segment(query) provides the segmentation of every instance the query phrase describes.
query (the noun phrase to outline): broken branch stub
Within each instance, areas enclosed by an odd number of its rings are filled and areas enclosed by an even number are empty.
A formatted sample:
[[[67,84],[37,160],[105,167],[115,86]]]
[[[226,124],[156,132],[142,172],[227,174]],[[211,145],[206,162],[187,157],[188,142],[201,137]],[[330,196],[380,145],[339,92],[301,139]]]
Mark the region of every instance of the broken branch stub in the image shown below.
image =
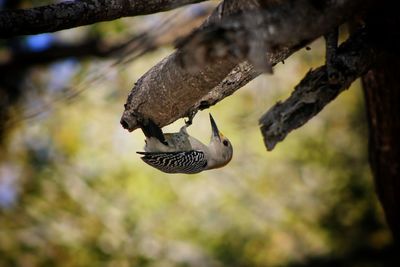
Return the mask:
[[[335,70],[339,73],[337,83],[333,84],[329,82],[328,78],[326,65],[320,67],[314,70],[309,71],[300,83],[295,87],[294,91],[289,98],[282,102],[279,102],[267,111],[259,120],[261,132],[264,138],[264,142],[268,151],[272,150],[278,142],[282,141],[291,131],[300,127],[313,117],[317,115],[322,109],[339,95],[343,91],[349,87],[353,81],[368,71],[372,65],[376,57],[376,52],[368,37],[367,31],[364,29],[353,35],[339,47],[335,62]]]

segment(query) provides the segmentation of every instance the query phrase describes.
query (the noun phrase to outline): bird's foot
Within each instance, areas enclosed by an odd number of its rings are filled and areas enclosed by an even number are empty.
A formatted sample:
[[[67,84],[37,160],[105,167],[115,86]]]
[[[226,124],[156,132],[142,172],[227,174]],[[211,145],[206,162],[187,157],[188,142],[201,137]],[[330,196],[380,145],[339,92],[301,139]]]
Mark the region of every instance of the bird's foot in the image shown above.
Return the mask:
[[[188,126],[192,125],[193,121],[193,119],[195,116],[197,112],[197,110],[191,110],[190,112],[189,110],[187,117],[189,119],[185,120],[185,123],[186,127],[190,127]]]

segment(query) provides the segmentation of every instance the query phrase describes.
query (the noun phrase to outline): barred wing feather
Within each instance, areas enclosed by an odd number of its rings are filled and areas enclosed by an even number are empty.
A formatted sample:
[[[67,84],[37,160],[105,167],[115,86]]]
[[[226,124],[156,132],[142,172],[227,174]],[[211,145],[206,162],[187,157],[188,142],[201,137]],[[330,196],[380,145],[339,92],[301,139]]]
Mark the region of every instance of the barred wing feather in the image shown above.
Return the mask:
[[[202,151],[194,150],[189,151],[171,152],[136,152],[139,154],[143,155],[142,160],[151,166],[163,172],[170,173],[182,173],[191,174],[200,172],[204,170],[207,165],[207,161],[205,155]]]

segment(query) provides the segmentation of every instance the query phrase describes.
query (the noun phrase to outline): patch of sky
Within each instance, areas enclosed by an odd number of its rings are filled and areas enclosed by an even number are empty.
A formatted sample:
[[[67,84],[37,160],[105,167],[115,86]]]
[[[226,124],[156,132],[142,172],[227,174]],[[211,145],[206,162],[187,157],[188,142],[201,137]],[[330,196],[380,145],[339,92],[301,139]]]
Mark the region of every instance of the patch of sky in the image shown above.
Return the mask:
[[[53,34],[45,33],[44,34],[40,34],[26,37],[25,43],[26,49],[34,52],[38,52],[43,51],[47,49],[52,45],[54,44],[55,40],[55,38]]]

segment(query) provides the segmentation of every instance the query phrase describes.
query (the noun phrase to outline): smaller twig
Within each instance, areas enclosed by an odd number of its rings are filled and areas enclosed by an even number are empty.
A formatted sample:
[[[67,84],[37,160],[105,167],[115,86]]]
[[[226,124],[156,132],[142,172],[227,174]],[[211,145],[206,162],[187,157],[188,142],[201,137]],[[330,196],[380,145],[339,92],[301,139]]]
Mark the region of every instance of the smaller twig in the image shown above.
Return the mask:
[[[324,36],[326,44],[326,61],[327,71],[329,83],[334,84],[338,81],[339,78],[337,77],[338,73],[335,66],[335,62],[337,54],[338,42],[338,29],[336,26],[335,29],[325,35]]]
[[[83,0],[79,1],[65,1],[44,6],[35,7],[30,9],[0,10],[0,38],[7,38],[19,35],[29,35],[47,32],[52,32],[100,22],[114,20],[122,17],[126,17],[150,14],[173,9],[185,5],[201,2],[203,0],[177,0],[155,1],[134,1],[116,0],[102,1]]]

